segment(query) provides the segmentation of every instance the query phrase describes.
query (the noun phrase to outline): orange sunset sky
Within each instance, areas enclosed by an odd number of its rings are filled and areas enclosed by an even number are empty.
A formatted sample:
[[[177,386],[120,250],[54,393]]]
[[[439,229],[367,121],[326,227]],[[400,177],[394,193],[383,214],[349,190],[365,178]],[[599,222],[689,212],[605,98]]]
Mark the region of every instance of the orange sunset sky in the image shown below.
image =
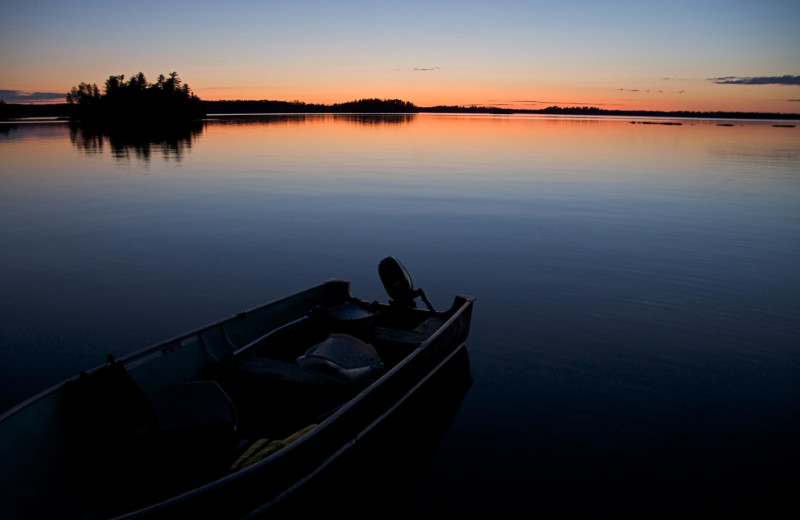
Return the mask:
[[[23,3],[4,2],[0,28],[0,98],[13,103],[63,102],[65,92],[82,81],[101,85],[109,75],[143,72],[151,82],[160,74],[177,71],[201,99],[265,99],[319,103],[334,103],[369,97],[405,99],[423,107],[441,104],[534,108],[588,105],[611,109],[800,112],[800,2],[792,1],[586,1],[406,2],[312,1],[142,2],[29,0]]]

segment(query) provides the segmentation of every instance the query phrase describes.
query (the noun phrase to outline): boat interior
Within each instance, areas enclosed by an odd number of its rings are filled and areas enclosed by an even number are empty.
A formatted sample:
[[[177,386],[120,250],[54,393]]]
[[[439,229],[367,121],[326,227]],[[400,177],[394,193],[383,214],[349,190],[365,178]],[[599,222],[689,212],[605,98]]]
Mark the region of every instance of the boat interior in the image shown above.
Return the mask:
[[[195,365],[197,373],[191,380],[152,387],[143,380],[148,372],[111,360],[99,370],[80,378],[69,387],[70,432],[85,467],[83,478],[100,497],[112,498],[107,507],[138,501],[135,507],[185,491],[256,463],[306,434],[419,347],[428,337],[445,323],[445,316],[420,310],[416,312],[352,300],[329,307],[317,307],[310,313],[273,330],[219,358],[206,344],[209,335],[229,332],[224,324],[216,331],[208,331],[172,352],[203,357],[203,362]],[[125,491],[126,500],[120,500],[120,489]]]

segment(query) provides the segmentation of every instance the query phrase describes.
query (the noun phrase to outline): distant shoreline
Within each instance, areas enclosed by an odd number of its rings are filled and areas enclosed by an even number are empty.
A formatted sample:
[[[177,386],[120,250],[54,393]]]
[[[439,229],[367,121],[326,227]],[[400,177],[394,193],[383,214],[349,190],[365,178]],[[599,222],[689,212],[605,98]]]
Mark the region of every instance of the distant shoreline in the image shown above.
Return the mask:
[[[519,114],[564,115],[639,117],[682,118],[717,119],[745,119],[749,120],[756,119],[779,120],[800,120],[800,114],[796,113],[731,112],[727,111],[713,111],[708,112],[694,111],[663,111],[641,110],[611,110],[592,107],[550,107],[542,109],[499,109],[491,107],[461,107],[461,110],[454,110],[450,107],[433,107],[429,108],[421,108],[420,112],[445,113],[455,112],[464,113]]]
[[[541,109],[516,109],[480,106],[463,106],[455,105],[449,106],[417,107],[409,103],[402,106],[399,100],[384,100],[387,110],[369,110],[380,105],[380,100],[366,100],[374,103],[353,102],[329,105],[263,100],[236,100],[234,101],[204,101],[207,113],[226,114],[261,113],[265,114],[274,113],[423,113],[501,114],[587,115],[596,116],[653,117],[688,118],[794,120],[800,120],[800,113],[777,113],[710,111],[706,112],[694,111],[611,110],[594,107],[558,107],[554,106]],[[401,106],[403,110],[395,110]]]
[[[206,114],[247,114],[328,113],[361,113],[366,114],[397,113],[508,114],[568,115],[677,118],[763,120],[800,120],[800,113],[737,112],[729,111],[694,111],[612,110],[593,107],[558,107],[554,106],[541,109],[517,109],[480,106],[447,106],[417,107],[410,103],[393,100],[364,100],[330,105],[264,100],[232,100],[230,101],[202,101]],[[67,104],[7,104],[0,105],[0,120],[11,120],[25,118],[69,118],[73,115],[72,106]]]

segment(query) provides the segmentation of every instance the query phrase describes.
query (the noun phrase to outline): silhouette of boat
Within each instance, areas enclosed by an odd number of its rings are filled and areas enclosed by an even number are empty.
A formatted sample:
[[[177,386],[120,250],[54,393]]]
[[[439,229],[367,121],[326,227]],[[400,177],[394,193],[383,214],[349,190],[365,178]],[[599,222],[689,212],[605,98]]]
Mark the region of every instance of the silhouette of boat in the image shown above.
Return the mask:
[[[450,309],[436,312],[397,259],[388,256],[379,264],[380,277],[391,299],[385,304],[360,300],[350,294],[349,281],[333,280],[207,326],[89,370],[29,399],[0,416],[3,464],[0,515],[5,518],[163,518],[190,517],[241,518],[249,514],[259,515],[284,503],[391,417],[438,373],[466,353],[465,342],[469,331],[474,296],[456,296]],[[421,297],[427,308],[417,308],[415,299]]]

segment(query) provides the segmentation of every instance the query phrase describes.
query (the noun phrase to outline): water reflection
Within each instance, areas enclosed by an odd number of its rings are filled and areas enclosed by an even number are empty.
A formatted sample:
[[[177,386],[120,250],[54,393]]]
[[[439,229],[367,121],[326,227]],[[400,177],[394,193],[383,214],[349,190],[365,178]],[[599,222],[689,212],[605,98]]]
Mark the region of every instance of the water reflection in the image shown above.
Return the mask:
[[[182,124],[153,126],[155,127],[126,126],[102,127],[73,123],[69,125],[70,141],[81,152],[87,154],[101,154],[108,146],[114,159],[129,159],[133,157],[140,160],[149,161],[154,153],[160,152],[165,160],[173,159],[180,161],[192,146],[193,141],[202,134],[205,124],[201,121],[193,121]]]
[[[280,124],[290,124],[299,126],[307,122],[322,121],[327,117],[321,114],[255,114],[224,114],[210,115],[205,121],[206,125],[225,126],[271,125]]]
[[[65,122],[61,120],[35,120],[37,121],[11,122],[4,122],[0,121],[0,142],[7,141],[15,141],[27,139],[35,139],[39,140],[43,139],[60,138],[63,136],[63,130]]]
[[[341,114],[334,117],[338,120],[342,120],[362,125],[372,126],[379,125],[386,125],[407,124],[414,121],[416,114]]]
[[[300,125],[313,122],[348,122],[367,126],[406,124],[412,123],[418,114],[408,113],[410,114],[221,114],[209,116],[205,123],[217,125],[228,125],[235,126],[259,124],[263,125],[284,124]]]

